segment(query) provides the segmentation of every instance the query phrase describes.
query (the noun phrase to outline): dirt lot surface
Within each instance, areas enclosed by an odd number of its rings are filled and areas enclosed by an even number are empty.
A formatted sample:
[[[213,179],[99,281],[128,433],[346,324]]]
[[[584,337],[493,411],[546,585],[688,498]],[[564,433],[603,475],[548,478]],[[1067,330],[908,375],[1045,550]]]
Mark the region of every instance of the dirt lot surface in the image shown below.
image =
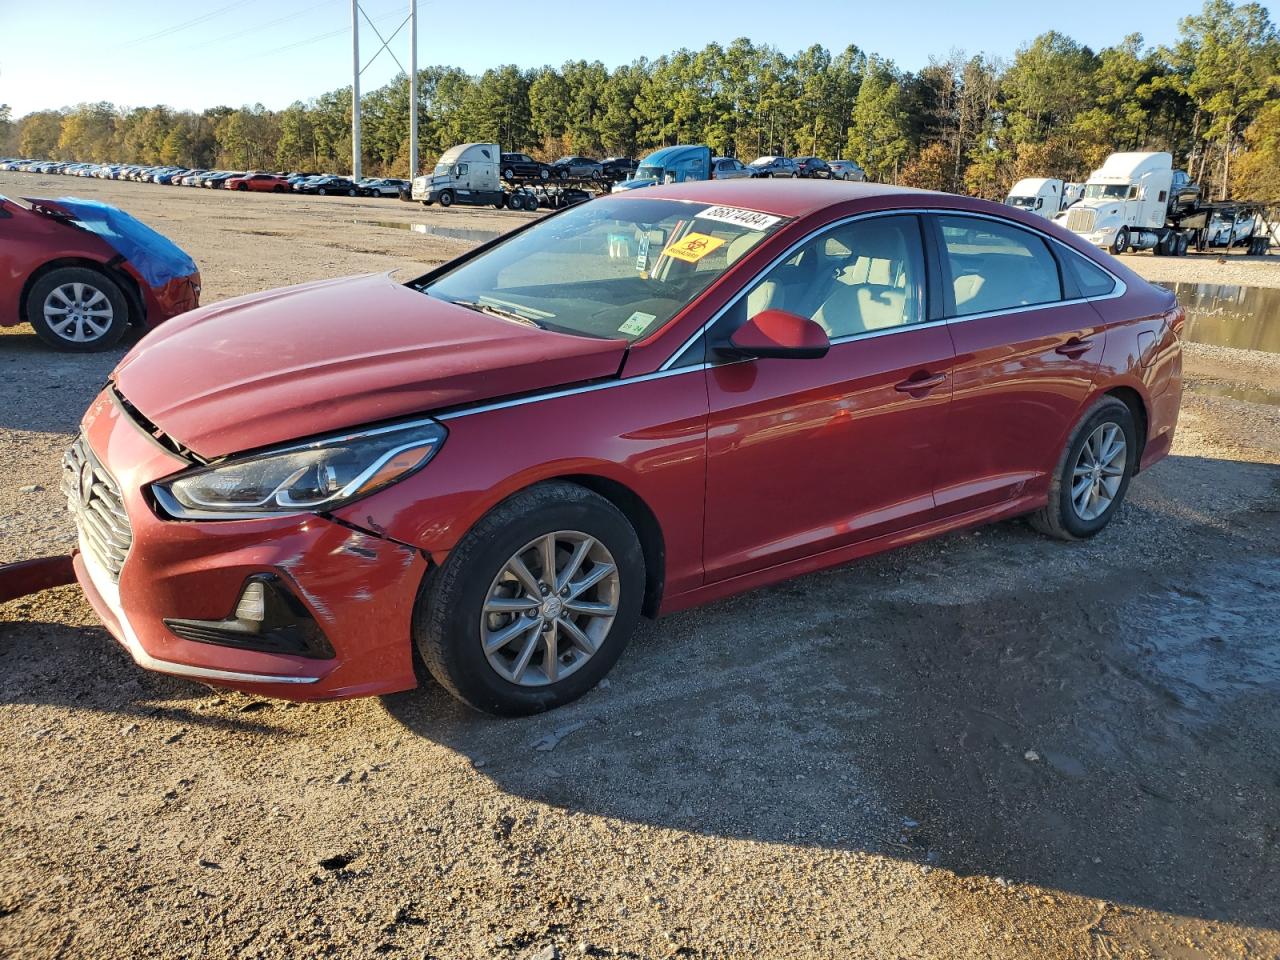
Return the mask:
[[[550,957],[983,958],[1278,957],[1280,944],[1280,406],[1190,391],[1173,456],[1134,481],[1124,513],[1092,543],[1050,543],[1018,521],[971,531],[645,625],[607,683],[576,704],[548,715],[514,722],[473,715],[433,685],[389,698],[305,707],[222,692],[137,670],[70,586],[0,606],[0,955],[19,957]],[[171,235],[199,261],[210,300],[312,278],[369,270],[416,271],[473,243],[377,225],[380,220],[466,230],[507,229],[527,214],[415,207],[392,200],[304,199],[0,174],[1,193],[105,197]],[[121,351],[78,359],[52,354],[19,327],[0,334],[0,562],[65,550],[71,533],[56,487],[60,451]],[[1279,387],[1275,355],[1192,346],[1187,364],[1191,386]],[[1130,258],[1137,269],[1211,270],[1214,263]]]

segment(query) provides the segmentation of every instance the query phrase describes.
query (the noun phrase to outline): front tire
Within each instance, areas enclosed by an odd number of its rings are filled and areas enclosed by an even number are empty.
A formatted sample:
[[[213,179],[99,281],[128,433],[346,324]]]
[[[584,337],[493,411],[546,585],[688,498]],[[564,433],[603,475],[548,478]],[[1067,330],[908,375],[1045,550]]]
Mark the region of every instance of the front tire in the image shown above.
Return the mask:
[[[452,205],[454,198],[452,191],[448,190],[444,190],[440,195],[438,199],[442,207],[449,207]]]
[[[1062,540],[1079,540],[1094,536],[1110,522],[1122,503],[1140,458],[1136,426],[1130,408],[1116,397],[1105,396],[1092,406],[1074,429],[1058,462],[1050,487],[1047,505],[1029,517],[1032,526],[1043,534]]]
[[[536,485],[505,500],[482,518],[454,549],[420,595],[414,617],[414,637],[427,668],[439,683],[474,709],[501,715],[528,715],[572,702],[595,686],[621,655],[637,623],[645,587],[645,563],[636,533],[624,515],[610,502],[575,483],[551,482]]]
[[[32,285],[26,300],[26,318],[41,339],[56,349],[72,352],[90,352],[108,349],[120,340],[129,324],[129,303],[119,284],[109,276],[96,270],[78,267],[67,267],[48,271]]]
[[[1108,251],[1114,255],[1119,255],[1125,253],[1129,247],[1130,237],[1127,227],[1122,227],[1118,232],[1115,240]]]

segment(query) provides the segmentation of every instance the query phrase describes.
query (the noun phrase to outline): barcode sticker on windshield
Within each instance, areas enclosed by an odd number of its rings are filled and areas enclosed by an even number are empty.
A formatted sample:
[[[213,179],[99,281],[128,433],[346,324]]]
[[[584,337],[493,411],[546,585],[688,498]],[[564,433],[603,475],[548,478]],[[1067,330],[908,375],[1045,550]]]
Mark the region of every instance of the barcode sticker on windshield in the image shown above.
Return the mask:
[[[714,206],[698,214],[696,218],[727,223],[755,230],[765,230],[777,224],[783,218],[743,209],[726,206]]]
[[[657,317],[652,314],[636,311],[619,327],[619,332],[627,335],[636,336],[643,333]]]

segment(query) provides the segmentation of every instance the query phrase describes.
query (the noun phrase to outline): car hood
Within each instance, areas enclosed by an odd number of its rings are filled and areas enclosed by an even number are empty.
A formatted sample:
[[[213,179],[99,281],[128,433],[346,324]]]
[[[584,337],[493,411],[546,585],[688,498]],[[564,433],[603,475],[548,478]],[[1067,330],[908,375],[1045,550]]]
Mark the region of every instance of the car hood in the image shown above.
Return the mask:
[[[317,282],[229,300],[192,311],[162,325],[142,339],[117,367],[112,377],[119,393],[145,418],[170,437],[206,459],[384,420],[617,375],[626,351],[626,342],[565,335],[527,326],[430,298],[381,274]]]

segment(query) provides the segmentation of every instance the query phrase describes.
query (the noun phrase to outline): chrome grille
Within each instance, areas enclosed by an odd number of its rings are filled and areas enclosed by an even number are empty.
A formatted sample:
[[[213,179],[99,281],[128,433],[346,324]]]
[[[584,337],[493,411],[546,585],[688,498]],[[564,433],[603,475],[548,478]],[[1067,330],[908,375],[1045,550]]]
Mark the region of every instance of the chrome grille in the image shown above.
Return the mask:
[[[1091,233],[1095,230],[1096,210],[1089,208],[1074,207],[1068,210],[1066,225],[1069,230],[1078,233]]]
[[[118,582],[121,569],[132,542],[132,530],[117,484],[95,456],[82,436],[74,441],[64,455],[62,488],[84,547],[108,573],[113,582]]]

